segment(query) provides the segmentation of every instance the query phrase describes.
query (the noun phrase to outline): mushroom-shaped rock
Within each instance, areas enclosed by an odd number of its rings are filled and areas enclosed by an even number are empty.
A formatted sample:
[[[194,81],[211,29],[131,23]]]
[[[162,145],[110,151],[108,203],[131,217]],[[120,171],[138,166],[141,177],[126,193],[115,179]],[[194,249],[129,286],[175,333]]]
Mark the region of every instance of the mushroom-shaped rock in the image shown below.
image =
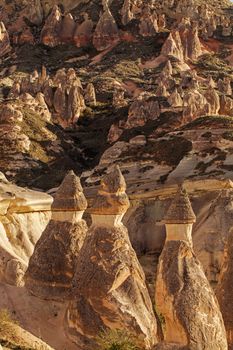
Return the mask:
[[[156,282],[155,302],[157,311],[164,320],[164,340],[168,343],[174,343],[178,346],[193,350],[197,350],[197,344],[200,349],[227,350],[226,333],[216,297],[205,275],[202,267],[195,255],[192,249],[192,239],[191,237],[192,225],[195,221],[195,216],[186,192],[180,187],[176,196],[172,202],[164,219],[166,225],[167,237],[162,253],[159,260]]]
[[[149,348],[157,342],[156,333],[156,322],[147,288],[145,282],[145,276],[129,240],[127,229],[122,224],[121,219],[129,206],[129,201],[125,192],[126,186],[125,181],[118,166],[112,172],[103,178],[98,194],[90,211],[92,218],[92,224],[77,261],[73,285],[72,300],[68,308],[66,321],[69,335],[77,345],[79,349],[94,349],[96,336],[102,329],[126,329],[140,340],[144,348]]]
[[[104,6],[104,11],[100,18],[95,30],[93,38],[93,44],[95,48],[99,51],[101,51],[109,48],[115,44],[119,41],[119,31],[116,23],[109,9],[107,4],[104,3],[108,0],[103,0]]]
[[[3,22],[0,22],[0,57],[8,53],[11,49],[10,41],[8,33]]]
[[[87,206],[87,202],[84,196],[80,181],[72,170],[66,176],[55,194],[54,201],[52,205],[52,217],[49,223],[35,247],[34,252],[29,262],[29,266],[26,275],[26,288],[34,295],[43,299],[58,300],[65,300],[69,295],[77,258],[86,236],[87,228],[85,221],[82,220],[83,213]]]

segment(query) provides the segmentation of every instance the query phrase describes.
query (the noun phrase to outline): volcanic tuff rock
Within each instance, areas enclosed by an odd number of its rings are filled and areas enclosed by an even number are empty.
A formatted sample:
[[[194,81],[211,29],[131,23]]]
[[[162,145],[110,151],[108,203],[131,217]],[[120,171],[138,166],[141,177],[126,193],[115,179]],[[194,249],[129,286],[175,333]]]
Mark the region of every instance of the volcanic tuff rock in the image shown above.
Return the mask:
[[[1,234],[0,251],[0,276],[1,282],[5,282],[12,285],[21,286],[24,284],[24,275],[27,268],[28,260],[32,253],[34,248],[35,242],[39,239],[41,232],[46,225],[49,218],[49,212],[52,199],[48,195],[37,192],[24,189],[12,184],[5,178],[3,174],[1,174],[0,185],[0,196],[1,200],[0,209],[0,230]]]
[[[41,298],[53,300],[66,300],[69,295],[73,276],[77,258],[86,236],[87,227],[85,221],[82,220],[82,215],[87,206],[86,200],[83,194],[81,185],[78,177],[72,171],[67,174],[55,195],[52,207],[52,218],[36,245],[32,256],[30,259],[28,269],[26,273],[26,288],[34,295]]]
[[[225,324],[228,342],[229,348],[230,350],[233,349],[233,328],[232,307],[233,307],[232,302],[231,294],[232,282],[232,254],[233,254],[232,250],[233,244],[232,246],[233,238],[233,230],[231,229],[225,246],[224,257],[218,286],[216,292],[223,318]]]
[[[51,13],[46,20],[45,24],[41,32],[41,42],[44,44],[52,47],[58,45],[60,42],[60,38],[59,36],[62,25],[62,19],[60,9],[56,6],[55,5]]]
[[[11,49],[10,41],[8,33],[3,22],[0,22],[0,57],[4,56],[7,52],[8,54]]]
[[[120,220],[128,208],[129,204],[125,191],[126,186],[119,168],[115,168],[110,174],[105,176],[93,205],[90,210],[92,217],[92,224],[78,258],[73,282],[72,301],[69,306],[67,314],[67,324],[69,335],[82,350],[95,345],[95,337],[103,328],[118,329],[125,329],[136,336],[138,340],[148,348],[156,342],[156,322],[150,298],[146,287],[144,274],[130,243],[127,231]]]
[[[115,44],[119,41],[119,33],[117,25],[112,15],[108,6],[108,0],[103,0],[103,7],[104,11],[102,15],[101,15],[96,27],[95,30],[93,37],[93,44],[95,48],[99,51],[101,51],[109,48]]]
[[[208,282],[201,265],[197,259],[192,249],[192,241],[191,237],[192,225],[196,219],[187,196],[184,190],[179,190],[164,219],[166,225],[167,237],[162,253],[159,259],[156,282],[155,302],[157,312],[164,321],[164,338],[167,343],[176,343],[182,346],[186,346],[190,349],[197,349],[197,344],[200,349],[208,348],[215,349],[227,349],[226,335],[221,313],[215,296]]]

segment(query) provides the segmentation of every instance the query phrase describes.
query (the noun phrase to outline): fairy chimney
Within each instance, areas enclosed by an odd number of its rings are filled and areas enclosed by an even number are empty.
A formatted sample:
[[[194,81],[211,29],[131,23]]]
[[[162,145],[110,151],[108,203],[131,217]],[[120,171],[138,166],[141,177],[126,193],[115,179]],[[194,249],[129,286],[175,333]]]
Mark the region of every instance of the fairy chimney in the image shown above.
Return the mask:
[[[85,221],[82,220],[82,216],[87,206],[87,202],[84,196],[80,181],[72,170],[66,176],[57,191],[52,206],[52,216],[50,221],[35,247],[33,255],[30,259],[28,269],[26,273],[26,288],[34,295],[42,299],[57,300],[66,300],[71,290],[71,285],[74,273],[76,261],[86,236],[87,228]]]
[[[163,220],[166,226],[166,233],[167,231],[166,239],[167,241],[172,240],[183,240],[192,246],[192,227],[196,220],[196,217],[193,211],[187,192],[181,187],[180,187],[166,214]]]
[[[156,332],[157,328],[156,321],[148,291],[146,286],[144,273],[138,261],[136,254],[131,245],[126,227],[122,223],[122,218],[129,207],[129,201],[125,192],[126,184],[120,170],[117,166],[113,171],[102,179],[99,191],[90,210],[92,223],[76,264],[76,270],[73,282],[72,300],[68,308],[66,322],[69,335],[80,349],[95,348],[96,335],[104,329],[126,329],[141,340],[143,348],[150,349],[157,341]]]
[[[200,263],[196,257],[192,249],[192,226],[196,219],[187,194],[184,189],[180,188],[179,189],[166,214],[163,220],[166,226],[167,238],[161,255],[160,256],[157,271],[155,295],[155,303],[157,312],[163,320],[164,325],[163,330],[164,342],[168,344],[172,342],[183,349],[200,349],[227,350],[227,345],[226,334],[221,313],[220,312],[217,300]]]

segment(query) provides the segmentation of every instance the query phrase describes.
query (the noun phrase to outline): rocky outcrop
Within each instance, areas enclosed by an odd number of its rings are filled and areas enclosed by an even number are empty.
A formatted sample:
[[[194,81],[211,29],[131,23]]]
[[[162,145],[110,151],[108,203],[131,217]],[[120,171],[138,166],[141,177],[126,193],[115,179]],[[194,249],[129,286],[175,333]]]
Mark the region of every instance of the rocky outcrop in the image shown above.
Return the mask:
[[[1,199],[0,208],[0,231],[1,235],[0,244],[0,276],[1,282],[22,287],[24,283],[24,275],[26,271],[29,257],[30,257],[33,251],[35,242],[39,239],[41,232],[46,225],[49,219],[49,212],[52,199],[48,195],[34,191],[26,190],[10,183],[1,172],[0,175],[0,195]]]
[[[74,32],[76,27],[76,24],[73,17],[69,12],[68,14],[66,14],[62,20],[61,29],[59,35],[61,42],[66,43],[72,43],[73,41]]]
[[[84,20],[80,25],[76,25],[76,28],[74,33],[73,40],[75,44],[77,47],[81,47],[86,46],[91,43],[93,32],[94,23],[93,22],[89,17],[89,16],[86,12],[84,15]]]
[[[91,83],[89,83],[86,88],[85,91],[85,95],[84,100],[85,98],[85,103],[90,106],[96,106],[96,97],[95,88],[93,84]]]
[[[222,115],[226,115],[233,116],[233,100],[232,98],[225,95],[222,95],[220,98],[220,114]]]
[[[3,22],[0,22],[0,58],[11,51],[11,48],[9,36],[7,31]]]
[[[204,95],[209,105],[209,110],[211,114],[215,115],[219,114],[220,106],[220,98],[218,94],[215,89],[211,88],[209,90],[208,89]]]
[[[113,96],[113,103],[112,101],[113,107],[118,108],[122,107],[126,104],[125,95],[125,91],[123,89],[118,88],[114,89]]]
[[[60,42],[60,33],[62,26],[62,17],[61,12],[58,6],[54,6],[50,14],[47,18],[43,28],[41,32],[41,36],[40,39],[42,44],[52,47],[56,46],[61,43]]]
[[[181,107],[183,106],[183,102],[182,98],[177,89],[175,89],[168,99],[168,101],[172,108]]]
[[[184,108],[183,109],[183,114],[184,122],[186,122],[191,121],[199,116],[208,115],[206,114],[211,113],[210,109],[211,109],[210,105],[205,97],[197,90],[191,90],[184,94],[183,103]]]
[[[125,192],[126,186],[124,179],[118,166],[113,171],[102,179],[101,186],[90,210],[92,218],[92,225],[82,248],[77,262],[72,291],[73,300],[69,306],[67,314],[67,324],[69,335],[76,343],[80,349],[91,348],[95,346],[95,336],[104,328],[116,329],[124,329],[133,334],[148,348],[157,342],[156,331],[156,321],[153,313],[152,306],[145,282],[145,276],[130,243],[127,230],[123,225],[121,220],[129,206],[128,198]]]
[[[94,32],[93,39],[93,44],[95,48],[99,51],[101,51],[110,48],[110,47],[115,45],[119,40],[119,31],[116,23],[109,9],[107,0],[103,0],[103,5],[104,11],[102,15],[101,15]]]
[[[218,90],[222,93],[229,96],[232,96],[231,79],[227,77],[224,77],[223,81],[222,79],[219,79],[218,82]]]
[[[184,19],[179,25],[178,28],[172,30],[169,35],[162,48],[161,54],[167,57],[172,57],[180,61],[187,60],[189,59],[194,60],[198,58],[203,52],[198,34],[198,26],[193,23],[191,24],[188,20]]]
[[[157,15],[152,13],[151,14],[150,8],[147,7],[143,12],[143,13],[140,18],[139,31],[140,35],[144,36],[145,37],[152,36],[156,34],[159,31],[157,19]]]
[[[158,102],[155,96],[147,96],[142,94],[136,99],[134,101],[131,105],[129,109],[127,122],[126,123],[126,128],[130,129],[137,126],[141,126],[145,125],[147,121],[157,119],[160,114],[160,107]]]
[[[227,337],[229,348],[229,350],[233,350],[233,319],[232,315],[233,306],[231,294],[232,285],[233,267],[232,261],[233,249],[233,231],[231,228],[228,238],[226,242],[224,254],[223,264],[221,270],[219,282],[217,286],[216,293],[219,303],[221,312],[222,312],[224,322],[226,329]]]
[[[69,296],[77,258],[86,236],[87,228],[86,224],[82,219],[83,213],[87,206],[87,203],[83,193],[79,178],[71,171],[66,176],[56,193],[54,199],[52,206],[52,218],[36,245],[25,276],[26,282],[26,288],[34,295],[40,298],[52,300],[64,300]]]
[[[192,249],[192,225],[195,220],[195,216],[193,212],[186,192],[180,188],[164,219],[166,226],[167,235],[165,244],[161,255],[159,261],[157,273],[155,299],[157,313],[163,321],[164,336],[165,342],[172,343],[195,350],[198,343],[199,348],[223,349],[227,349],[226,335],[221,313],[215,296],[208,282],[201,265],[194,253]]]

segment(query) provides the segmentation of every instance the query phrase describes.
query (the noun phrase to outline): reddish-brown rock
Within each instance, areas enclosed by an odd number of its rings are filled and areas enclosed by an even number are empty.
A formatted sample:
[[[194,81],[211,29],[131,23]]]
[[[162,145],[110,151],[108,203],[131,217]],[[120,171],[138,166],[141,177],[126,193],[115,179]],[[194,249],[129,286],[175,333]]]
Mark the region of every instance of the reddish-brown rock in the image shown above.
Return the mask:
[[[99,51],[101,51],[107,49],[116,44],[119,40],[119,31],[116,23],[108,7],[106,0],[103,0],[103,3],[104,11],[101,15],[96,27],[93,37],[93,44],[95,48]]]
[[[77,23],[75,31],[74,33],[73,40],[75,44],[77,47],[81,47],[86,46],[91,43],[93,32],[94,23],[93,22],[89,17],[88,14],[84,14],[84,20],[80,25],[78,24]]]
[[[44,26],[41,32],[41,37],[40,39],[43,44],[48,46],[53,47],[59,44],[60,44],[60,33],[62,25],[62,17],[61,12],[58,6],[54,6],[50,14],[47,18]]]

